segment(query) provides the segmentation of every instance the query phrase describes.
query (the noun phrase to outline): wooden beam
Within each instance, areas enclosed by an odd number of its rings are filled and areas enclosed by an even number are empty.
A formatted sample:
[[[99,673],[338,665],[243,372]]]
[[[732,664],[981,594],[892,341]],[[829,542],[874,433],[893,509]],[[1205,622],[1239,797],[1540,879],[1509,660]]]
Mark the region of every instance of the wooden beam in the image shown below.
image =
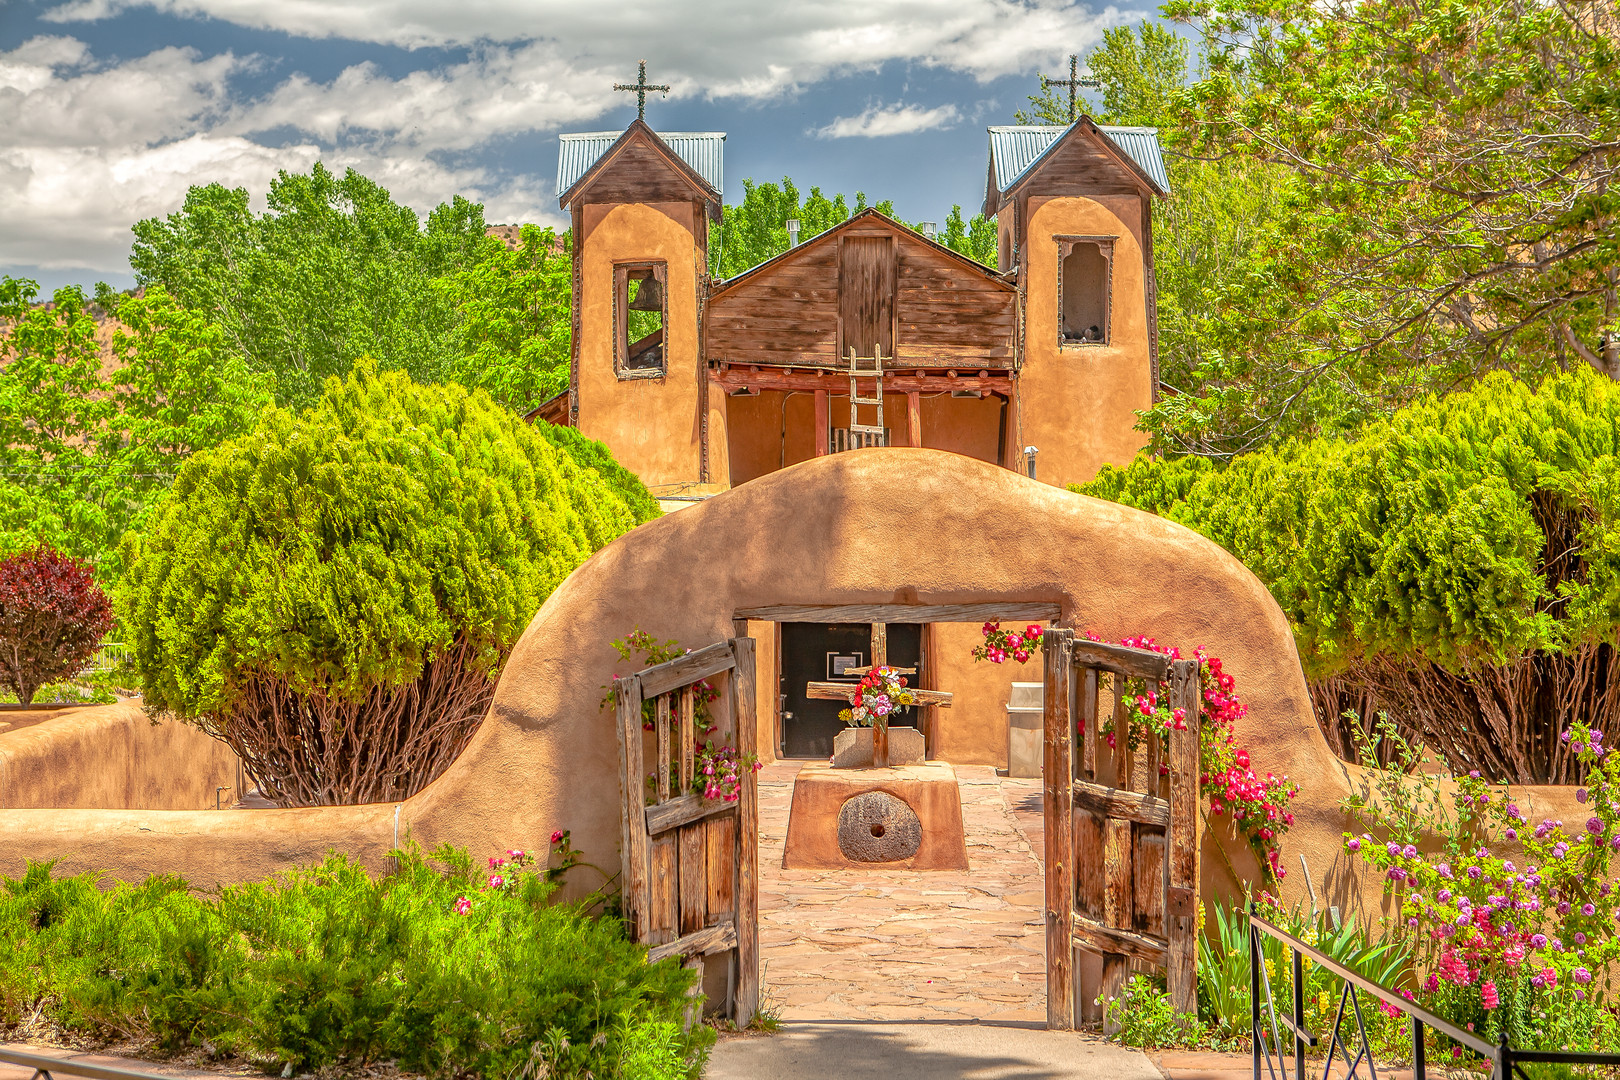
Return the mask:
[[[1123,819],[1151,826],[1168,827],[1171,819],[1170,803],[1162,799],[1136,792],[1077,780],[1074,784],[1073,804],[1076,809],[1108,817]]]
[[[734,665],[732,648],[726,642],[720,642],[652,667],[637,673],[643,699],[649,699],[697,682],[712,675],[731,669]]]
[[[922,448],[920,406],[920,391],[908,391],[907,396],[907,407],[909,446],[917,448]]]
[[[1169,676],[1170,659],[1167,655],[1148,650],[1078,639],[1073,644],[1074,663],[1124,674],[1129,677],[1163,680]]]
[[[1163,941],[1150,936],[1109,926],[1091,919],[1077,912],[1073,915],[1075,939],[1107,956],[1114,955],[1136,959],[1149,964],[1163,965],[1168,945]]]
[[[649,949],[647,956],[650,963],[673,957],[701,956],[736,947],[738,942],[738,933],[732,921],[727,920],[715,925],[677,938],[667,943]]]
[[[1170,732],[1168,745],[1170,824],[1167,834],[1165,928],[1169,946],[1167,961],[1167,985],[1173,1006],[1180,1011],[1196,1010],[1197,933],[1195,911],[1181,898],[1197,896],[1200,859],[1199,817],[1200,813],[1200,713],[1202,702],[1198,660],[1180,660],[1172,665],[1169,707],[1184,710],[1186,729]]]
[[[815,456],[826,456],[829,452],[829,431],[830,427],[828,394],[825,389],[817,388],[814,396]]]
[[[1076,895],[1075,862],[1072,815],[1072,779],[1073,725],[1069,704],[1069,688],[1074,666],[1069,651],[1074,631],[1052,629],[1043,634],[1045,692],[1043,696],[1043,787],[1045,826],[1045,899],[1048,1029],[1073,1030],[1077,1021],[1073,924]]]
[[[870,624],[870,651],[872,666],[879,667],[887,665],[887,624],[881,621]],[[886,718],[881,718],[882,722],[873,724],[873,767],[885,769],[889,767],[888,731]]]
[[[757,774],[753,769],[744,769],[740,795],[734,894],[736,937],[734,1014],[733,1021],[737,1029],[747,1029],[759,1005],[758,854],[759,844]],[[734,722],[736,745],[742,753],[752,753],[757,746],[755,641],[749,637],[737,637],[730,642],[736,658],[735,678],[738,689]]]
[[[1061,606],[1054,602],[1008,602],[949,605],[861,604],[847,605],[781,605],[737,610],[735,619],[784,622],[861,623],[882,622],[888,624],[956,622],[965,623],[982,623],[988,621],[1027,622],[1052,622],[1060,618]]]
[[[646,828],[649,834],[655,835],[692,822],[733,812],[738,809],[738,803],[707,799],[700,793],[689,793],[645,808]]]
[[[643,697],[638,675],[632,675],[616,683],[616,708],[621,770],[622,898],[632,940],[643,941],[650,927],[649,877],[650,873],[648,836],[644,816],[633,813],[632,808],[644,805],[643,779],[642,706]]]
[[[818,700],[842,700],[847,701],[856,684],[845,682],[828,682],[814,681],[807,683],[806,698]],[[953,696],[952,692],[923,690],[911,688],[917,705],[936,705],[942,707],[951,707]]]
[[[710,382],[731,393],[746,387],[752,390],[807,391],[847,394],[847,372],[828,369],[794,370],[765,366],[753,372],[733,366],[725,369],[710,368]],[[1005,397],[1014,393],[1011,373],[993,372],[987,375],[972,374],[960,376],[951,371],[947,373],[918,375],[892,375],[886,372],[884,378],[884,391],[894,393],[936,393],[948,390],[973,390]]]

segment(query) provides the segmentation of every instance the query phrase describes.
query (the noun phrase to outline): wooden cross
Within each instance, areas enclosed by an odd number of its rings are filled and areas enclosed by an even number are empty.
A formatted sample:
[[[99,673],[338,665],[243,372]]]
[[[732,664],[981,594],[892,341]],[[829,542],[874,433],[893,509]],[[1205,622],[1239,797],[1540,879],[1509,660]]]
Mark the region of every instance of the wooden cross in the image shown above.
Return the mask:
[[[666,94],[672,89],[670,85],[653,85],[647,83],[645,70],[646,64],[645,60],[640,60],[639,65],[638,83],[634,84],[614,84],[614,91],[632,91],[637,94],[638,106],[638,119],[644,119],[645,99],[647,91],[660,91]]]
[[[859,684],[843,682],[811,681],[807,684],[806,697],[819,700],[842,700],[851,703]],[[947,708],[952,706],[953,695],[949,692],[916,689],[908,687],[914,699],[914,706],[935,705]],[[887,722],[874,725],[874,744],[873,767],[878,768],[888,768]],[[872,670],[872,666],[849,669],[847,673],[860,678]],[[916,668],[890,667],[891,671],[901,674],[914,675]]]
[[[1073,124],[1077,118],[1076,99],[1076,91],[1078,87],[1097,88],[1101,85],[1096,79],[1089,76],[1081,77],[1078,72],[1078,54],[1070,54],[1069,79],[1052,79],[1043,75],[1039,76],[1043,89],[1053,86],[1066,86],[1068,90],[1068,123]]]

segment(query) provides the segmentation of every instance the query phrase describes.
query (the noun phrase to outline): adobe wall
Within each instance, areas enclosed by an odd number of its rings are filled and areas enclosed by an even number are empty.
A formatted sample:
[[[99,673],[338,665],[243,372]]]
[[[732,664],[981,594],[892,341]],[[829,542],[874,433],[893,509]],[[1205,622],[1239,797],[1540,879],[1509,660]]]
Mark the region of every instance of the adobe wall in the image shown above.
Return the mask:
[[[134,808],[156,810],[213,810],[217,787],[228,789],[219,795],[225,806],[239,798],[236,756],[227,745],[192,727],[173,722],[153,724],[137,704],[59,710],[16,730],[0,732],[0,807],[95,808]],[[39,713],[5,713],[5,717],[37,718]]]
[[[1142,246],[1134,230],[1119,214],[1127,199],[1113,209],[1100,200],[1077,197],[1031,198],[1028,203],[1029,223],[1026,233],[1024,363],[1019,382],[1019,443],[1038,447],[1037,477],[1044,482],[1061,486],[1090,480],[1104,463],[1124,465],[1146,444],[1146,436],[1135,430],[1136,412],[1150,407],[1153,394]],[[1115,236],[1108,344],[1058,347],[1058,250],[1054,235]]]
[[[111,868],[122,878],[176,871],[201,886],[262,876],[337,848],[380,870],[388,848],[407,833],[428,846],[447,841],[469,848],[477,860],[511,846],[542,846],[553,829],[571,829],[576,846],[611,874],[618,866],[619,771],[613,721],[597,704],[618,660],[607,641],[631,625],[697,645],[729,638],[737,609],[776,604],[1030,602],[1059,603],[1063,623],[1114,639],[1141,632],[1188,650],[1202,643],[1224,658],[1250,710],[1239,731],[1258,769],[1287,773],[1303,788],[1285,850],[1288,900],[1305,897],[1296,857],[1303,852],[1326,901],[1354,908],[1362,882],[1345,871],[1339,836],[1352,825],[1339,807],[1359,773],[1333,757],[1315,724],[1291,633],[1281,611],[1261,583],[1222,549],[1180,525],[1128,508],[1074,494],[964,456],[925,450],[887,449],[834,454],[779,472],[637,528],[597,553],[555,591],[529,625],[505,670],[489,715],[463,755],[437,781],[403,804],[229,813],[150,810],[10,810],[0,813],[0,872],[17,873],[24,859],[64,856],[62,869]],[[1517,792],[1528,813],[1575,820],[1576,806],[1568,789]],[[1204,878],[1211,892],[1227,888],[1226,861],[1252,866],[1236,843],[1205,847]],[[1377,908],[1382,891],[1370,881],[1367,902]]]
[[[616,460],[654,488],[700,480],[702,413],[711,406],[699,382],[697,327],[697,272],[699,260],[691,223],[692,207],[688,203],[585,206],[585,239],[581,246],[578,427],[582,434],[611,446]],[[619,379],[614,366],[613,263],[644,260],[666,260],[668,288],[666,338],[667,375],[661,379]]]

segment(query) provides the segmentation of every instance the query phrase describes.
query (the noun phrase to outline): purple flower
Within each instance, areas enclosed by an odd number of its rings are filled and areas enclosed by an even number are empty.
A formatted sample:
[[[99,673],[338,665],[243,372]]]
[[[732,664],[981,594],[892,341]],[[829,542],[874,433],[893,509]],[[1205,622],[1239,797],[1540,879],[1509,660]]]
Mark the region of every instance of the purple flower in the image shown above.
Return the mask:
[[[1557,913],[1560,915],[1568,915],[1571,909],[1571,904],[1567,901],[1561,901],[1557,907]]]
[[[1418,855],[1418,849],[1413,845],[1407,844],[1401,853],[1406,859],[1415,859]]]
[[[1587,789],[1583,787],[1576,790],[1575,797],[1578,802],[1583,804],[1587,801],[1588,795]]]
[[[1556,859],[1563,859],[1567,852],[1568,848],[1568,844],[1564,842],[1560,841],[1554,847],[1551,852],[1552,857]]]
[[[1508,828],[1505,832],[1505,837],[1510,841],[1518,840],[1518,834],[1516,830],[1512,828]]]
[[[1355,853],[1359,851],[1361,846],[1360,840],[1356,838],[1350,838],[1346,845],[1348,851]]]
[[[1571,731],[1565,730],[1561,735],[1561,740],[1565,742],[1569,742],[1571,737]]]
[[[1515,803],[1509,803],[1507,807],[1507,814],[1510,819],[1517,821],[1522,819],[1522,813]]]
[[[1603,735],[1601,731],[1594,730],[1590,732],[1589,737],[1590,741],[1594,744],[1601,743]]]
[[[1591,973],[1586,967],[1576,967],[1572,973],[1574,981],[1581,984],[1591,983],[1592,977]]]
[[[1587,936],[1582,932],[1576,932],[1574,935],[1574,940],[1577,945],[1584,946],[1587,942]]]
[[[1406,879],[1406,872],[1398,867],[1392,867],[1387,872],[1387,876],[1391,881],[1400,882]]]
[[[1535,948],[1544,948],[1547,943],[1547,939],[1545,935],[1538,933],[1531,937],[1530,944]]]
[[[1610,848],[1616,851],[1620,851],[1620,834],[1617,834],[1611,841]]]
[[[1590,916],[1595,915],[1595,908],[1593,904],[1589,903],[1584,903],[1581,909],[1583,915]]]
[[[1604,824],[1599,817],[1594,816],[1589,819],[1586,824],[1586,830],[1590,833],[1596,835],[1601,833],[1604,828]]]
[[[1394,857],[1400,857],[1402,853],[1401,847],[1398,843],[1391,841],[1386,846],[1386,850],[1389,856]]]
[[[1481,876],[1482,872],[1478,866],[1472,866],[1468,868],[1467,873],[1468,877],[1477,881]]]
[[[1447,863],[1442,863],[1437,865],[1436,870],[1437,874],[1444,878],[1451,879],[1453,876],[1452,867]]]
[[[1437,899],[1442,902],[1449,900],[1452,894],[1450,889],[1442,888],[1437,892]]]
[[[1411,928],[1416,928],[1419,924],[1418,918],[1414,917],[1409,917],[1407,921],[1407,926]]]
[[[1470,778],[1479,779],[1481,774],[1478,770],[1471,770],[1469,774]]]

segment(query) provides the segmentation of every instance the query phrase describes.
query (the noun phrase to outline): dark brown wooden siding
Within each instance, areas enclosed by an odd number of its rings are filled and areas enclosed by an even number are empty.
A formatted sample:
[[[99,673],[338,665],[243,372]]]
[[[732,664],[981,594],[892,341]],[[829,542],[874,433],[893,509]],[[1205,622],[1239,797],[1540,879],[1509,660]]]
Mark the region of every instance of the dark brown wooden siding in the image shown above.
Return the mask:
[[[1146,191],[1145,182],[1094,139],[1077,132],[1078,137],[1067,139],[1033,167],[1033,171],[1016,190],[1022,196],[1094,195],[1101,194],[1142,194]]]
[[[632,138],[571,201],[578,203],[630,203],[696,201],[702,199],[699,189],[672,165],[664,154],[640,138]]]
[[[840,239],[893,238],[894,320],[898,339],[884,348],[897,354],[893,365],[902,368],[1003,368],[1013,366],[1017,294],[1006,285],[934,248],[915,234],[877,222],[859,222],[811,242],[715,296],[706,309],[706,354],[708,361],[797,367],[838,367],[840,296]]]

